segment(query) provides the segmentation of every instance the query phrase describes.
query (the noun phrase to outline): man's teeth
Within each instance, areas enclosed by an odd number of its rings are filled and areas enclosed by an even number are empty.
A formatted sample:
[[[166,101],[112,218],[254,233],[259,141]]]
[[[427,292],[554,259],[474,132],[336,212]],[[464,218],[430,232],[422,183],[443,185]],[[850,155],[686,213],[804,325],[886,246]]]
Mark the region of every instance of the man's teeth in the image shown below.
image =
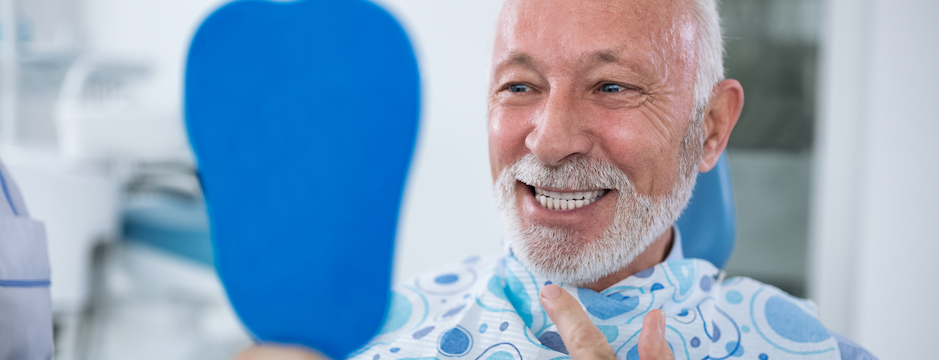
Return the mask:
[[[547,191],[539,188],[535,188],[535,196],[537,201],[545,208],[555,210],[570,210],[579,208],[590,204],[605,194],[607,190],[565,192]]]

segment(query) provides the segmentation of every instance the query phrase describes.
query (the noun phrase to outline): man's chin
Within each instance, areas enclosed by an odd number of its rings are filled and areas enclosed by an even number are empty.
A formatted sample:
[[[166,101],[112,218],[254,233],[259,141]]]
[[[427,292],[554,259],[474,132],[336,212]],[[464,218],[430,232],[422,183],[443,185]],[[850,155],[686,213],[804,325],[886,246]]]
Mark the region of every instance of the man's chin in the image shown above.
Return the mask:
[[[531,272],[554,282],[578,286],[589,284],[597,281],[613,273],[626,266],[636,255],[625,252],[623,248],[616,249],[604,244],[599,244],[599,239],[580,239],[571,232],[553,228],[532,229],[520,236],[511,237],[507,244],[512,254]],[[536,238],[532,232],[539,233]]]
[[[612,271],[608,272],[581,264],[580,266],[574,266],[569,262],[560,262],[556,261],[539,259],[538,255],[532,256],[528,256],[523,252],[516,252],[515,255],[521,264],[530,272],[558,284],[566,284],[581,287],[595,282],[613,273]]]

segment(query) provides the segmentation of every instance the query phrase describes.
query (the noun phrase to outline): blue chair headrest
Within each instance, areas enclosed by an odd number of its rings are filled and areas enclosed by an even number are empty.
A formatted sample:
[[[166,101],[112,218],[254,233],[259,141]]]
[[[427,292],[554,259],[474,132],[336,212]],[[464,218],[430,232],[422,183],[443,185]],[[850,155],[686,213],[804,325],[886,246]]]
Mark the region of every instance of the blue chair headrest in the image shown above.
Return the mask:
[[[715,167],[708,172],[699,174],[690,202],[682,215],[676,222],[682,236],[682,249],[686,258],[698,258],[708,260],[719,268],[723,268],[731,256],[735,241],[735,210],[729,168],[726,153],[721,155]]]

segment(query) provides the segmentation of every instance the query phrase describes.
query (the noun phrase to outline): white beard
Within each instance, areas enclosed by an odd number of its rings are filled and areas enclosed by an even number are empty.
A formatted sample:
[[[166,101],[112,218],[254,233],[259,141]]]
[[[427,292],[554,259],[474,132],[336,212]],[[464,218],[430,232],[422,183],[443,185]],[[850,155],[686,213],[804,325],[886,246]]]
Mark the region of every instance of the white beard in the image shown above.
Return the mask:
[[[682,151],[676,183],[667,194],[658,198],[638,193],[626,175],[610,163],[587,157],[578,157],[555,167],[545,165],[529,153],[504,170],[497,179],[495,189],[501,215],[507,234],[505,245],[523,265],[531,271],[554,281],[579,286],[594,282],[627,266],[674,223],[686,207],[697,178],[696,168],[701,159],[703,132],[700,122],[695,122],[689,127],[682,145]],[[521,226],[516,199],[516,180],[533,187],[563,189],[609,189],[618,191],[618,198],[612,221],[597,239],[586,239],[576,231],[567,228],[542,225]]]

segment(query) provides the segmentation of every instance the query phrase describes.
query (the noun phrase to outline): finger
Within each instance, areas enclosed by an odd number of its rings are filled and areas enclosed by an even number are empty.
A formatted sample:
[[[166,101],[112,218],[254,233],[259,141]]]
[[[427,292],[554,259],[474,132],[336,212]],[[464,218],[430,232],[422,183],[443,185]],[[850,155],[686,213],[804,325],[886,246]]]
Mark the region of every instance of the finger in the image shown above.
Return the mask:
[[[612,349],[608,344],[605,337],[589,319],[576,299],[558,286],[552,284],[542,288],[540,298],[543,307],[557,327],[562,340],[573,360],[600,360],[615,359],[615,355]]]
[[[327,357],[311,349],[296,346],[284,345],[255,345],[243,351],[237,355],[236,360],[329,360]]]
[[[652,310],[645,316],[639,338],[638,350],[640,359],[647,360],[673,360],[674,356],[670,347],[665,337],[665,313],[661,310]]]

